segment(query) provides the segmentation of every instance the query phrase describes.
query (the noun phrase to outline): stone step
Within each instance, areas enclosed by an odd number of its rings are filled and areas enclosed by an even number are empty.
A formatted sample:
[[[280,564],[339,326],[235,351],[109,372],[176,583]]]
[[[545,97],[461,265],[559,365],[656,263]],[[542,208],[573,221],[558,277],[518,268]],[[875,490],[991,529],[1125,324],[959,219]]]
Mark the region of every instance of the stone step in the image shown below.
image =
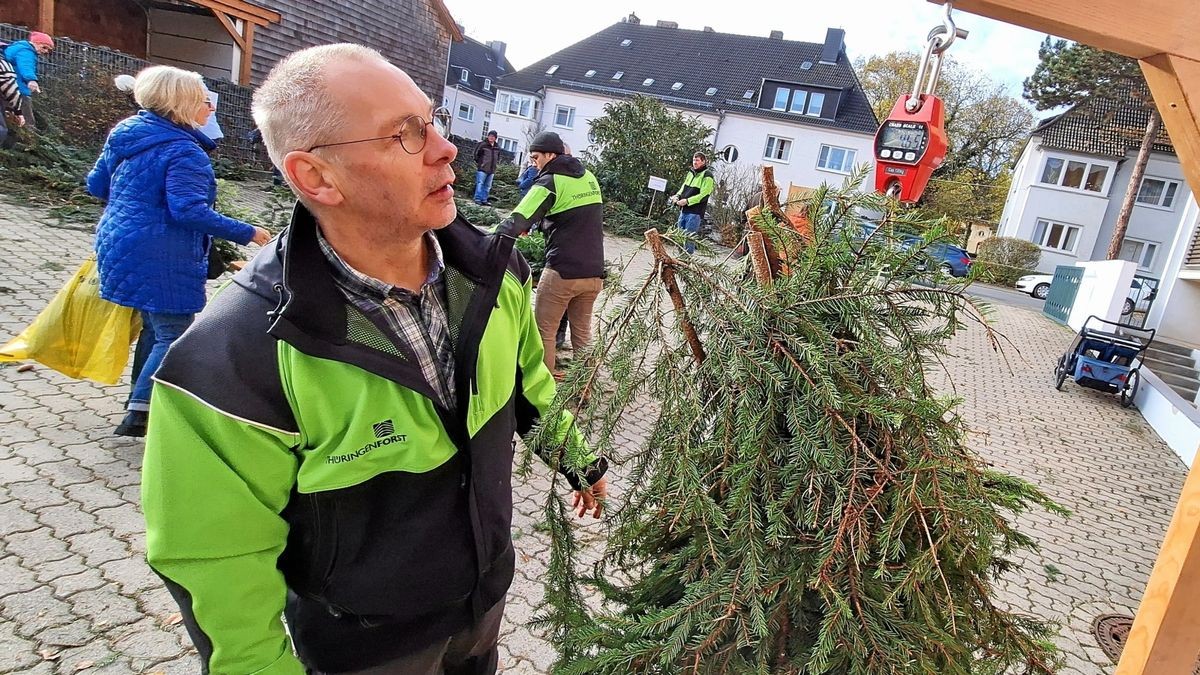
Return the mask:
[[[1197,394],[1200,389],[1194,388],[1187,388],[1175,385],[1169,385],[1174,391],[1187,401],[1195,403]]]
[[[1189,379],[1200,384],[1200,374],[1198,374],[1194,367],[1186,366],[1175,363],[1162,361],[1155,356],[1148,354],[1145,359],[1146,365],[1160,377],[1165,374],[1171,374]]]
[[[1167,352],[1183,356],[1192,357],[1194,352],[1193,348],[1185,346],[1173,344],[1164,340],[1159,339],[1152,342],[1151,349]]]
[[[1182,376],[1166,372],[1157,371],[1150,365],[1150,370],[1163,381],[1174,388],[1181,388],[1192,391],[1192,398],[1198,389],[1200,389],[1200,383],[1195,378]]]
[[[1195,360],[1190,354],[1185,356],[1174,352],[1170,352],[1157,349],[1157,343],[1153,343],[1148,349],[1146,355],[1147,359],[1154,359],[1163,363],[1167,363],[1189,368],[1195,368],[1196,364]]]

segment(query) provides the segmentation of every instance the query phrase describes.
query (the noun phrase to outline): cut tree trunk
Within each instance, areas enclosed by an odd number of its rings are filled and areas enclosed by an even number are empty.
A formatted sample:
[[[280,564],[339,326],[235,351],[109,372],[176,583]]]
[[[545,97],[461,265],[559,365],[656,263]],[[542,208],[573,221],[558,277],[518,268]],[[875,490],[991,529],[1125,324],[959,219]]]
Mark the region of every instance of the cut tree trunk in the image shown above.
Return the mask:
[[[1114,231],[1105,257],[1109,260],[1117,260],[1127,231],[1129,221],[1139,192],[1151,149],[1161,127],[1162,119],[1156,108],[1152,107],[1150,117],[1139,150],[1127,190],[1114,227]]]

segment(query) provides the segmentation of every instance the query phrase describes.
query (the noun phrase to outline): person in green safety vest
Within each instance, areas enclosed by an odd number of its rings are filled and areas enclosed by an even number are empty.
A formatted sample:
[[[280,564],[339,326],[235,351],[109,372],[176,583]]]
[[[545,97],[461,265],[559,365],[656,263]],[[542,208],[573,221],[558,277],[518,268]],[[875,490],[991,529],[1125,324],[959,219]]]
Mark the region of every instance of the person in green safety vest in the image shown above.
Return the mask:
[[[709,197],[714,190],[715,182],[711,169],[707,166],[706,154],[697,151],[693,156],[691,169],[675,194],[669,200],[682,209],[676,226],[689,234],[692,239],[698,236]],[[688,253],[695,253],[695,244],[690,240],[684,245]]]
[[[541,132],[529,146],[529,156],[539,168],[539,174],[532,187],[506,220],[497,227],[497,232],[515,237],[524,234],[539,220],[546,237],[546,265],[539,282],[535,305],[535,316],[543,343],[546,366],[554,372],[556,361],[555,335],[564,312],[569,317],[572,347],[577,354],[590,342],[593,307],[601,289],[604,270],[603,234],[603,200],[596,177],[576,158],[569,155],[561,138],[554,132]]]

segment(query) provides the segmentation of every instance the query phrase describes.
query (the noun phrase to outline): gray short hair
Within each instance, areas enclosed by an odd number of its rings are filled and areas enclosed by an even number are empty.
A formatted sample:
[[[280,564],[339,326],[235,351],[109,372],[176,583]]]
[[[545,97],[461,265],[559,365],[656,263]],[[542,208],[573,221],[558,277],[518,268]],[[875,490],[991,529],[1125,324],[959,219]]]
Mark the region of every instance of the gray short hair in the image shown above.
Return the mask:
[[[200,106],[204,104],[207,94],[202,76],[198,73],[164,65],[157,65],[140,71],[134,81],[133,94],[138,105],[178,124],[193,128],[200,126],[194,120]]]
[[[282,171],[282,161],[288,152],[306,149],[331,140],[333,132],[346,114],[341,105],[329,95],[325,73],[327,66],[341,60],[364,62],[375,61],[388,62],[377,50],[347,42],[307,48],[290,54],[275,66],[253,96],[252,113],[271,161]]]

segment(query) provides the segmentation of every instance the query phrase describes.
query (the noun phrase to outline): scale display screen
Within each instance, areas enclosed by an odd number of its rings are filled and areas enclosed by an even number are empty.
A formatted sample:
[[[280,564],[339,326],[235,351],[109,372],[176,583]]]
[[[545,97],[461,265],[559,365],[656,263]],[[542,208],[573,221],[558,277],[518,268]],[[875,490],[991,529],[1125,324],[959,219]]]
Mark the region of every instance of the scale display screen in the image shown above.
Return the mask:
[[[921,151],[925,146],[927,135],[925,128],[907,128],[889,125],[884,130],[881,145],[889,148],[902,150]]]

